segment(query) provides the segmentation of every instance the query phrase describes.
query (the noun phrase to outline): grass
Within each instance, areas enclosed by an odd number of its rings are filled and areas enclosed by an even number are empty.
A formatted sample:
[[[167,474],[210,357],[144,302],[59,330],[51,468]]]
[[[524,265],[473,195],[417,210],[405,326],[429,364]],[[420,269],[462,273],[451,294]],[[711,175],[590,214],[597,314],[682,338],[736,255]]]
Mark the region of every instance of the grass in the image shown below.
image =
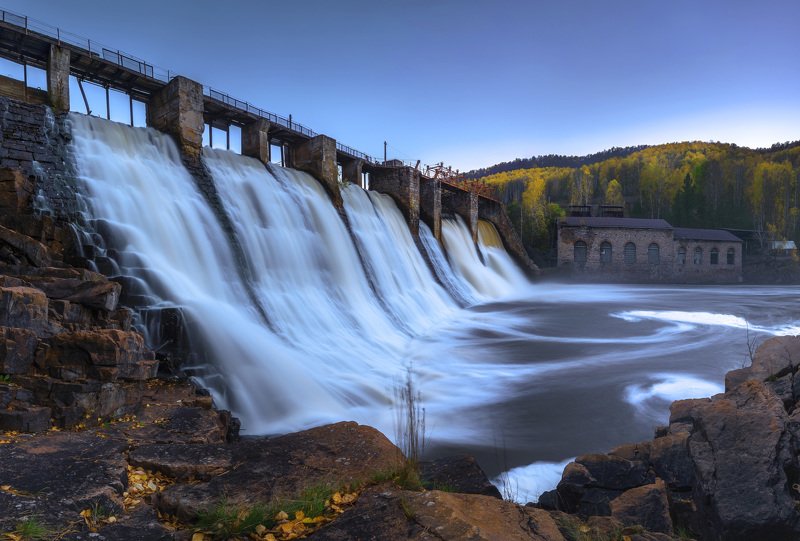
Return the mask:
[[[425,447],[426,434],[425,427],[425,410],[422,406],[422,400],[421,393],[415,389],[411,367],[407,368],[405,381],[395,389],[396,425],[397,444],[404,456],[404,462],[398,473],[395,480],[400,487],[409,490],[422,490],[419,466]]]
[[[320,516],[325,513],[327,503],[335,491],[327,486],[320,485],[308,488],[296,499],[278,499],[268,504],[255,504],[251,506],[244,506],[232,503],[226,500],[222,500],[213,507],[199,513],[195,525],[195,529],[211,535],[213,539],[222,540],[254,534],[258,526],[263,526],[269,530],[276,526],[278,513],[283,512],[290,517],[294,517],[299,510],[307,517],[312,518]]]
[[[24,541],[36,541],[48,539],[51,535],[51,531],[37,520],[35,517],[30,517],[16,525],[15,529],[12,533],[18,536]]]

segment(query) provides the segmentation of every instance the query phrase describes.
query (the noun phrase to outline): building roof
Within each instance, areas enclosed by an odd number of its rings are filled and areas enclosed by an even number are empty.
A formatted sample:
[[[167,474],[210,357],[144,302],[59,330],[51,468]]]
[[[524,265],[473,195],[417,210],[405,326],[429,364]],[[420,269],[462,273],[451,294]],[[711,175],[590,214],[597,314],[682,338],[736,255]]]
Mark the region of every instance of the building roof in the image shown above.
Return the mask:
[[[627,229],[650,229],[669,230],[673,229],[669,223],[662,219],[618,218],[620,217],[578,217],[570,216],[562,219],[560,224],[570,227],[616,228]]]
[[[772,241],[770,244],[770,248],[773,250],[796,250],[797,247],[794,241],[790,240],[786,241]]]
[[[740,238],[729,232],[724,230],[714,229],[674,228],[674,238],[677,240],[697,240],[706,241],[729,242],[743,242]]]

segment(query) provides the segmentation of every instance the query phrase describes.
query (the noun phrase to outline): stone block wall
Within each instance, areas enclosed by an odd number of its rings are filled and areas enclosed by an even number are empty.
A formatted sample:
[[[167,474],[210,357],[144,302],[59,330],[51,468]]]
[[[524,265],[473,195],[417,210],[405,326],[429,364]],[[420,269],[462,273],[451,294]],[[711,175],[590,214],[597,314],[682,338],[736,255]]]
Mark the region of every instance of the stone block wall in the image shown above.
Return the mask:
[[[26,88],[24,82],[10,77],[0,76],[0,96],[4,96],[36,105],[47,105],[49,101],[47,92],[39,89],[30,88]]]
[[[199,159],[202,147],[202,137],[204,130],[204,120],[203,113],[204,109],[202,85],[184,77],[178,76],[173,79],[163,88],[152,96],[148,105],[148,125],[174,137],[182,153],[186,156]]]
[[[587,279],[597,278],[606,281],[657,281],[672,280],[675,252],[672,230],[614,228],[558,227],[558,267],[569,269]],[[577,241],[585,241],[587,248],[586,263],[582,267],[574,263],[574,246]],[[630,242],[636,245],[636,258],[633,264],[625,263],[625,245]],[[600,249],[603,242],[610,242],[612,249],[611,261],[607,263],[601,261]],[[655,242],[659,247],[659,264],[651,264],[648,260],[648,247]]]
[[[266,164],[270,162],[271,158],[271,151],[269,137],[270,122],[265,119],[259,119],[243,127],[242,132],[242,139],[241,146],[242,154],[246,156],[253,157]]]
[[[71,137],[67,116],[63,113],[54,114],[51,109],[43,105],[36,105],[0,96],[0,225],[29,236],[47,247],[56,260],[74,255],[77,249],[71,223],[78,222],[80,205],[75,196],[77,189],[77,177],[74,162],[69,152]]]
[[[390,195],[403,213],[413,236],[418,238],[419,230],[420,206],[420,172],[410,167],[377,167],[371,172],[369,189]]]
[[[688,283],[736,283],[741,281],[742,271],[742,243],[736,242],[720,242],[693,240],[675,240],[675,249],[674,274],[676,281]],[[727,264],[727,254],[729,249],[733,249],[734,257],[734,264]],[[702,250],[699,264],[695,263],[694,255],[696,247]],[[718,257],[716,265],[711,263],[711,253],[713,249],[717,250]],[[685,249],[685,261],[681,261],[678,256],[680,249]]]
[[[450,214],[456,214],[461,216],[465,221],[470,229],[474,242],[477,242],[478,221],[479,207],[477,194],[469,192],[456,188],[447,186],[443,186],[442,191],[442,204],[443,212]]]
[[[523,246],[501,202],[480,197],[478,203],[478,218],[492,223],[498,232],[502,240],[506,250],[523,268],[536,272],[539,270],[536,264],[531,260]]]
[[[334,205],[339,210],[343,209],[343,202],[339,186],[336,140],[324,135],[318,135],[312,139],[292,145],[290,153],[290,167],[309,173],[321,182],[323,186],[329,194]]]
[[[440,180],[421,177],[420,188],[420,213],[421,217],[430,227],[436,240],[441,240],[442,200],[442,189]]]

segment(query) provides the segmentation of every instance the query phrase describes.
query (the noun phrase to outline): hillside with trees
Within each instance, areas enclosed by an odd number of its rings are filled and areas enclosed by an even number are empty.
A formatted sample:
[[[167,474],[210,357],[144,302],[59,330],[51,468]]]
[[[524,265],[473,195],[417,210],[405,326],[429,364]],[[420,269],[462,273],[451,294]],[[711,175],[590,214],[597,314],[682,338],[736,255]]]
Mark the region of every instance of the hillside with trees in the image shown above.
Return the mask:
[[[610,150],[582,158],[550,156],[508,162],[474,172],[497,171],[477,177],[494,189],[499,199],[505,203],[510,217],[519,232],[526,247],[538,263],[547,265],[552,256],[555,217],[563,216],[570,205],[624,205],[627,217],[664,218],[679,227],[728,228],[751,230],[761,239],[800,240],[800,141],[773,145],[767,149],[752,149],[731,144],[693,142]],[[504,168],[517,162],[534,165],[513,169]]]

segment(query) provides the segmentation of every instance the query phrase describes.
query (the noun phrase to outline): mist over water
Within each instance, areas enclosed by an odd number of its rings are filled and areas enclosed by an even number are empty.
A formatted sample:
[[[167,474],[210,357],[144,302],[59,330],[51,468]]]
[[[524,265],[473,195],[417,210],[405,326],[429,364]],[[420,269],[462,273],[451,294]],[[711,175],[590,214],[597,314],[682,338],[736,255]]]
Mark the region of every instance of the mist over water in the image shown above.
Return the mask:
[[[443,220],[443,244],[421,223],[420,238],[427,262],[390,197],[348,185],[342,190],[349,230],[318,182],[304,173],[271,166],[228,152],[205,149],[203,157],[244,250],[257,299],[251,299],[242,283],[227,238],[169,138],[153,130],[137,129],[80,115],[72,115],[74,148],[90,219],[103,231],[115,252],[120,274],[138,284],[142,306],[180,306],[187,316],[198,359],[195,373],[221,407],[231,408],[242,420],[245,434],[280,433],[338,420],[353,420],[374,426],[394,438],[393,391],[411,369],[426,410],[430,454],[473,453],[491,477],[506,471],[523,499],[533,499],[556,480],[564,461],[581,453],[606,451],[619,444],[651,438],[654,426],[666,422],[670,400],[721,392],[725,372],[747,361],[746,333],[760,337],[794,332],[798,327],[795,291],[783,288],[594,286],[529,283],[507,255],[490,224],[480,223],[477,246],[462,219]],[[267,310],[268,325],[257,315],[256,301]]]

